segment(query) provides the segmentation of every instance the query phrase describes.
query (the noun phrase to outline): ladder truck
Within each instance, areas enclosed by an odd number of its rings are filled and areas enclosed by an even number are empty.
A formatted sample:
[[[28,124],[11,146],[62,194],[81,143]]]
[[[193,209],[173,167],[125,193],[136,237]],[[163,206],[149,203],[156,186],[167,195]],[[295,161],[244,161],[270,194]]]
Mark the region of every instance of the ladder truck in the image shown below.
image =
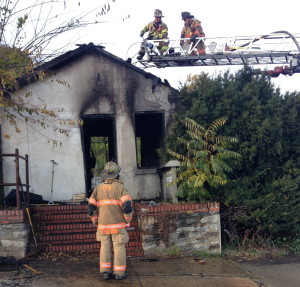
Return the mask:
[[[217,66],[240,65],[280,65],[266,72],[272,77],[276,77],[282,74],[291,76],[295,73],[300,73],[300,34],[292,34],[287,31],[277,31],[269,34],[248,36],[220,37],[208,37],[198,38],[192,43],[187,38],[177,39],[149,40],[145,39],[141,42],[135,43],[128,48],[127,55],[127,61],[135,65],[140,68],[145,69],[154,67],[159,68],[197,66]],[[161,55],[157,47],[161,41],[168,41],[168,50]],[[202,41],[205,47],[205,53],[199,54],[195,47]],[[142,45],[146,52],[143,59],[137,60],[138,51]],[[263,71],[256,69],[258,73]]]

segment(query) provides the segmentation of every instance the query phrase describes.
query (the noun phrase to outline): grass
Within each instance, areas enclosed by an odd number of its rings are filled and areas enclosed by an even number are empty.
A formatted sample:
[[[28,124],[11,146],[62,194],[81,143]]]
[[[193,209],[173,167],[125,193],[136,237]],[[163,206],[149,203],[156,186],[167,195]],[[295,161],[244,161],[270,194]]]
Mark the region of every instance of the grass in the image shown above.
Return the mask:
[[[247,248],[243,249],[239,248],[224,248],[222,252],[222,256],[228,259],[230,259],[240,261],[249,261],[258,260],[273,259],[277,258],[278,259],[286,256],[290,254],[289,253],[288,249],[283,248],[271,247],[265,248],[267,247],[261,247],[255,248],[251,247],[253,248]]]
[[[196,253],[195,251],[195,256],[200,257],[198,258],[209,259],[207,258],[214,259],[223,258],[223,254],[221,253],[213,253],[202,251],[197,251]]]
[[[268,248],[262,247],[258,248],[254,248],[242,249],[234,247],[226,247],[222,249],[222,253],[213,253],[202,251],[195,252],[195,256],[202,259],[225,259],[239,261],[246,261],[263,260],[278,259],[286,257],[290,254],[289,250],[285,248],[276,248],[278,247]]]

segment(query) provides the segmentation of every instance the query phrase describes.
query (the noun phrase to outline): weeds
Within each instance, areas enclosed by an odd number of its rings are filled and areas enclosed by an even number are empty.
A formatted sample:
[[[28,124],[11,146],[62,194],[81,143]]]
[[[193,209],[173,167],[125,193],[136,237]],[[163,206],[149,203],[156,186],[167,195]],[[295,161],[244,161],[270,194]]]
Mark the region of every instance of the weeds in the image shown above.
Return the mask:
[[[222,258],[223,254],[222,256],[222,253],[211,253],[203,251],[198,251],[195,253],[195,257],[196,256],[200,258],[204,258],[202,259],[206,258],[207,260],[207,258],[214,259]]]
[[[300,253],[300,239],[298,235],[298,238],[294,238],[290,239],[285,237],[277,239],[276,241],[277,245],[281,246],[281,247],[286,249],[292,254],[299,255]]]
[[[172,257],[176,257],[180,256],[181,252],[181,251],[179,247],[175,245],[176,246],[173,246],[167,249],[167,254]]]

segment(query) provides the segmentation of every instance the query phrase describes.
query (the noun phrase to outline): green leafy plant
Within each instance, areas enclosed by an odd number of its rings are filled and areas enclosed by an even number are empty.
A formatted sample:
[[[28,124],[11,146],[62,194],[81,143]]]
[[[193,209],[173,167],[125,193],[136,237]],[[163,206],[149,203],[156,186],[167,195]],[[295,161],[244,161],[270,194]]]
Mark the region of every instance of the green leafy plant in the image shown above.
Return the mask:
[[[175,181],[179,184],[178,189],[183,195],[184,193],[188,200],[195,199],[203,200],[211,198],[207,186],[214,188],[216,188],[227,183],[228,181],[227,174],[232,171],[231,163],[240,158],[239,154],[229,149],[232,145],[238,141],[236,138],[227,136],[220,135],[220,130],[228,120],[225,118],[221,118],[216,120],[206,129],[191,118],[186,118],[182,120],[182,122],[186,128],[187,138],[182,137],[178,137],[178,141],[184,148],[184,152],[180,153],[168,149],[170,155],[181,161],[181,167],[179,168],[178,175]]]
[[[300,239],[299,234],[298,233],[296,238],[289,238],[285,237],[279,238],[276,240],[276,243],[280,246],[284,247],[284,248],[288,249],[289,252],[293,254],[299,255],[300,253]]]

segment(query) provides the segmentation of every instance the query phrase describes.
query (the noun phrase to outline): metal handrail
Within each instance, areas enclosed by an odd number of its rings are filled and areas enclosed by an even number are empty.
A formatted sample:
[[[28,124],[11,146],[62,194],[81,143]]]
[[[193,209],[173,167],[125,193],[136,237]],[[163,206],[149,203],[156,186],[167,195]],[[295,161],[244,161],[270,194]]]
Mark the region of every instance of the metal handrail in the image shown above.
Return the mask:
[[[16,182],[14,183],[0,183],[0,186],[15,186],[16,188],[16,205],[17,209],[20,209],[20,187],[22,186],[26,186],[26,200],[29,206],[29,171],[28,156],[26,153],[25,157],[19,155],[19,151],[16,147],[14,154],[0,154],[1,160],[3,156],[4,157],[15,157],[16,175]],[[26,183],[24,184],[21,183],[19,168],[20,159],[26,160],[25,161]]]

